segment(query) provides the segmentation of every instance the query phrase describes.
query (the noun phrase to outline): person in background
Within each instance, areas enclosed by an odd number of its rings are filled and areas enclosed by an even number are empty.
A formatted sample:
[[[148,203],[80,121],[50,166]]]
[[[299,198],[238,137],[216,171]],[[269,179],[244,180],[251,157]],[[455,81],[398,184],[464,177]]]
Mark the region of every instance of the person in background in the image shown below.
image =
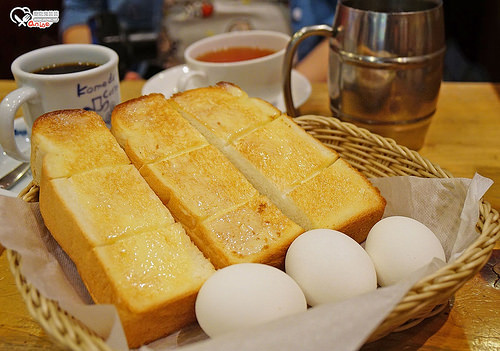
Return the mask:
[[[316,36],[305,39],[297,48],[298,62],[295,69],[301,73],[312,82],[326,82],[328,74],[328,55],[329,49],[328,44],[328,40],[320,36]],[[322,24],[332,25],[337,5],[337,0],[321,0],[290,0],[290,11],[292,31],[295,32],[306,26]]]
[[[120,79],[132,79],[147,78],[163,68],[154,61],[158,55],[157,46],[159,38],[163,36],[162,30],[163,0],[64,0],[61,22],[59,28],[63,43],[94,43],[108,46],[114,49],[120,55]]]

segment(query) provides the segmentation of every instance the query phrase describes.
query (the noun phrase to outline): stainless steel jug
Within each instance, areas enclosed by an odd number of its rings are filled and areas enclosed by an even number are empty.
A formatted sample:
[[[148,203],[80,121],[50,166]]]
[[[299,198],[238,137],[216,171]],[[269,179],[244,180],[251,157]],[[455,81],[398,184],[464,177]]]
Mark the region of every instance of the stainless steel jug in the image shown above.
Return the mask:
[[[401,144],[417,150],[422,146],[431,118],[435,111],[441,82],[445,44],[442,0],[339,0],[333,26],[321,25],[306,27],[294,34],[287,48],[283,70],[283,88],[287,113],[293,117],[297,115],[291,95],[290,79],[293,60],[297,45],[304,39],[313,35],[321,35],[329,38],[329,74],[328,78],[330,105],[333,115],[344,121],[350,122],[384,136],[391,137]]]

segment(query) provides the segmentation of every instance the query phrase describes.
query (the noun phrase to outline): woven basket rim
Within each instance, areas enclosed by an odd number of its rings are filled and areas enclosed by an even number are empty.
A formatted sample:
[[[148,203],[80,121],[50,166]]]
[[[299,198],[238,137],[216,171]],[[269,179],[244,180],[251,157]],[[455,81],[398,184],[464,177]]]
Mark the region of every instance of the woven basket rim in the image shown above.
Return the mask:
[[[392,332],[406,329],[412,327],[421,321],[438,313],[445,307],[449,298],[464,284],[481,269],[488,260],[496,243],[500,238],[500,215],[488,202],[482,200],[479,205],[480,215],[477,226],[479,233],[478,238],[454,261],[445,265],[432,274],[421,279],[413,286],[365,342],[374,341]],[[57,343],[73,350],[112,350],[104,341],[59,307],[56,302],[45,297],[23,276],[20,270],[22,257],[16,252],[6,248],[8,261],[19,291],[24,299],[30,313]],[[453,177],[450,173],[421,156],[418,152],[397,144],[394,140],[377,135],[367,130],[331,117],[308,115],[294,119],[308,131],[314,131],[313,124],[321,124],[325,130],[339,131],[355,142],[368,142],[371,147],[422,165],[422,171],[417,170],[415,175],[448,178]],[[38,188],[31,184],[19,194],[26,202],[38,196]],[[368,168],[367,172],[378,172],[380,170]],[[397,175],[398,169],[391,175]]]

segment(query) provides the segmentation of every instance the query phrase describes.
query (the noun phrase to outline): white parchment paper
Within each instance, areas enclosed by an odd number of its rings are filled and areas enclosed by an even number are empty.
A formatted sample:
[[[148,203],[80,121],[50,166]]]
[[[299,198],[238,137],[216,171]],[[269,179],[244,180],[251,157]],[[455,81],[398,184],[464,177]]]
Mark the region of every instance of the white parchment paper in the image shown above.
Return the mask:
[[[336,350],[358,350],[415,282],[446,264],[436,259],[430,264],[398,284],[371,292],[339,303],[317,306],[301,313],[244,331],[239,331],[211,339],[207,338],[197,326],[190,326],[165,338],[142,347],[140,351],[179,349],[184,351],[207,350],[308,350],[329,349],[334,346]],[[117,350],[127,350],[127,344],[115,307],[107,305],[93,305],[91,300],[72,262],[55,241],[45,227],[36,203],[28,204],[21,200],[0,195],[0,243],[5,247],[16,251],[22,256],[22,273],[43,295],[60,303],[61,307],[80,320],[105,339],[110,346]],[[448,262],[452,261],[478,237],[475,227],[479,213],[479,201],[494,182],[477,174],[473,178],[429,179],[406,176],[370,179],[388,201],[384,216],[401,215],[417,219],[429,227],[443,244]]]

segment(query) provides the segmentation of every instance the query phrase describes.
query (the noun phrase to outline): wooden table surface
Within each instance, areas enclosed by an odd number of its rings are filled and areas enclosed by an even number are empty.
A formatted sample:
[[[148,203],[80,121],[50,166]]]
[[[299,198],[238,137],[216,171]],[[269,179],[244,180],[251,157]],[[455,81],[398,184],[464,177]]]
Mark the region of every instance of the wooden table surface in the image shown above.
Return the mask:
[[[471,178],[476,172],[495,181],[485,197],[495,209],[500,210],[500,85],[485,83],[443,83],[437,109],[420,154],[449,171],[455,176]],[[362,351],[384,350],[500,350],[500,247],[498,243],[487,265],[458,291],[450,302],[449,307],[439,314],[404,332],[393,333],[378,341],[364,346]],[[0,256],[0,350],[59,350],[39,325],[29,315],[22,299],[18,292],[8,266],[6,255]],[[328,105],[328,94],[326,84],[313,84],[312,97],[299,109],[302,114],[331,115]],[[140,95],[143,81],[130,81],[121,83],[122,99],[126,100]],[[0,99],[15,88],[14,81],[0,81]]]

